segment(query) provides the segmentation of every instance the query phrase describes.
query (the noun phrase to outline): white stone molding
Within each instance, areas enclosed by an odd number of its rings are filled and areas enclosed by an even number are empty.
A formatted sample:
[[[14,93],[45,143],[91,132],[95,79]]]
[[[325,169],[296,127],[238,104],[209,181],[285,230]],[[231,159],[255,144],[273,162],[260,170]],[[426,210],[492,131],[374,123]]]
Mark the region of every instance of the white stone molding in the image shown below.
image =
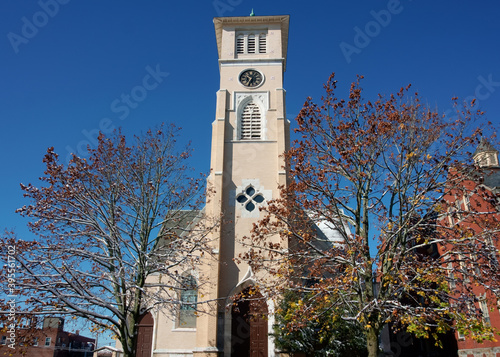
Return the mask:
[[[272,190],[266,190],[260,183],[260,179],[243,179],[241,185],[236,187],[236,190],[230,192],[229,197],[229,205],[236,206],[236,212],[239,213],[241,218],[257,218],[260,216],[260,212],[259,207],[266,205],[268,201],[272,199]],[[245,194],[246,189],[251,186],[252,186],[256,192],[256,194],[261,194],[264,198],[264,202],[257,204],[254,210],[250,212],[245,207],[246,202],[242,203],[236,202],[236,197],[241,194]]]
[[[250,92],[234,92],[234,96],[233,109],[236,114],[236,128],[233,139],[235,140],[239,140],[241,132],[241,118],[244,107],[250,102],[255,103],[259,108],[261,116],[261,137],[258,141],[266,140],[267,136],[267,112],[269,109],[269,92],[266,91],[262,92]],[[247,141],[252,141],[250,140],[244,140]]]

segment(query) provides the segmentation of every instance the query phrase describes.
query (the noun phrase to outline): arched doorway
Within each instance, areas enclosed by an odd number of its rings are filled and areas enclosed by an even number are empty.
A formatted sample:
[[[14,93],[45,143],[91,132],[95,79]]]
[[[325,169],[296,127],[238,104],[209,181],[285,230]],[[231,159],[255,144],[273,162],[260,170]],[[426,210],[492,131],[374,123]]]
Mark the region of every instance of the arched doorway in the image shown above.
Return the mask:
[[[231,356],[246,357],[267,357],[268,353],[268,322],[267,318],[268,314],[267,304],[261,294],[253,288],[247,288],[240,294],[238,299],[234,302],[231,313]]]
[[[138,323],[138,337],[136,349],[136,357],[151,357],[152,350],[153,330],[154,324],[154,320],[150,312],[148,312],[140,316]]]

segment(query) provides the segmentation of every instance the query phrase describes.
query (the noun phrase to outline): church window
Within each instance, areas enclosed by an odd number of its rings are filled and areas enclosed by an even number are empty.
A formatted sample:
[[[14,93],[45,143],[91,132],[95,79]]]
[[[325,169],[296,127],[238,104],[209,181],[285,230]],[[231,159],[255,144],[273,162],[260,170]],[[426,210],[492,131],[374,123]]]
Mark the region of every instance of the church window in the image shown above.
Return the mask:
[[[266,53],[266,35],[265,33],[261,33],[259,36],[259,53]]]
[[[266,32],[255,33],[253,32],[238,32],[236,38],[236,53],[239,54],[257,54],[255,53],[263,54],[267,52],[267,36]]]
[[[196,307],[198,291],[197,290],[197,284],[195,279],[192,275],[188,275],[183,277],[181,281],[180,304],[179,315],[177,327],[180,328],[196,328]]]
[[[258,203],[262,203],[264,201],[264,197],[261,195],[257,195],[253,197],[253,200]]]
[[[247,211],[252,212],[256,207],[256,203],[261,203],[265,200],[262,194],[256,192],[256,191],[252,186],[248,186],[245,191],[237,196],[236,199],[238,203],[242,204]]]
[[[261,114],[258,106],[255,103],[251,102],[244,107],[241,117],[240,124],[241,125],[240,132],[240,139],[247,140],[253,140],[261,138]]]
[[[247,52],[251,54],[255,53],[255,35],[252,34],[248,36],[248,41]]]
[[[244,52],[244,40],[245,40],[243,35],[239,35],[241,36],[237,36],[237,40],[236,45],[237,51],[236,49],[237,54],[243,54]]]

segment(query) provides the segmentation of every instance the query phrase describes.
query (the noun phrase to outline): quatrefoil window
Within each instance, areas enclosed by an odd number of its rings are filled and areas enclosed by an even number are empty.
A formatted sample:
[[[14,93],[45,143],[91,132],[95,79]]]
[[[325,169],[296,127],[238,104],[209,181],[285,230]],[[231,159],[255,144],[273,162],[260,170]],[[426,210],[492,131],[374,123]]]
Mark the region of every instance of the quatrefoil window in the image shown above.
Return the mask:
[[[251,186],[249,186],[243,193],[239,194],[236,198],[237,202],[244,205],[245,209],[250,212],[252,212],[256,207],[256,203],[261,203],[265,200],[261,193],[257,193],[255,189]]]

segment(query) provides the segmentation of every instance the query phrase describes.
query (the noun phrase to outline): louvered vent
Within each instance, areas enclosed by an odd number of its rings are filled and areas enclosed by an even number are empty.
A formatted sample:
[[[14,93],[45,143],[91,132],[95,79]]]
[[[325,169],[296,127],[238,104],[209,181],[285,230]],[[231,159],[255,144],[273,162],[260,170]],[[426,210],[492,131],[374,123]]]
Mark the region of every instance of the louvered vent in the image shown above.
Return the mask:
[[[261,33],[259,36],[259,53],[266,53],[266,35],[265,33]]]
[[[239,54],[243,54],[244,52],[244,36],[238,36],[237,39],[236,45],[237,53]]]
[[[251,140],[254,139],[261,139],[261,114],[258,106],[254,103],[249,103],[244,107],[241,119],[241,139]]]
[[[255,43],[255,36],[253,35],[249,35],[248,38],[248,53],[255,53],[256,44]]]

